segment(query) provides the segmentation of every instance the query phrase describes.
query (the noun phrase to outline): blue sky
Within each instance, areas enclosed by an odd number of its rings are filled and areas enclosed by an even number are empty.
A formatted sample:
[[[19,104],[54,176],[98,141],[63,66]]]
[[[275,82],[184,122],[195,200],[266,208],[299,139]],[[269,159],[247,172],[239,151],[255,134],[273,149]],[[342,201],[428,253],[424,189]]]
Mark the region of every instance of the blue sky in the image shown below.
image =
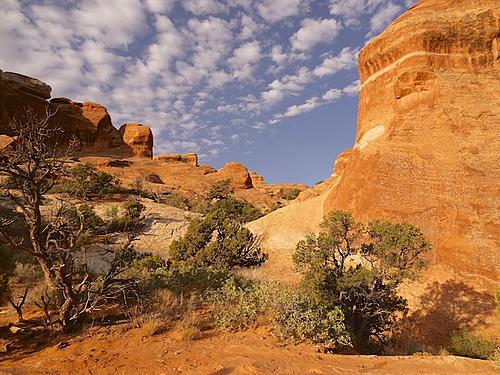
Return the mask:
[[[415,1],[409,0],[141,0],[29,1],[1,0],[0,16],[0,69],[33,76],[51,85],[53,97],[65,96],[78,101],[95,101],[107,107],[117,128],[125,122],[141,122],[149,125],[155,134],[155,152],[198,152],[201,162],[219,167],[228,161],[236,160],[263,175],[268,182],[297,182],[311,184],[330,176],[336,155],[353,144],[356,124],[358,81],[356,65],[359,49]]]

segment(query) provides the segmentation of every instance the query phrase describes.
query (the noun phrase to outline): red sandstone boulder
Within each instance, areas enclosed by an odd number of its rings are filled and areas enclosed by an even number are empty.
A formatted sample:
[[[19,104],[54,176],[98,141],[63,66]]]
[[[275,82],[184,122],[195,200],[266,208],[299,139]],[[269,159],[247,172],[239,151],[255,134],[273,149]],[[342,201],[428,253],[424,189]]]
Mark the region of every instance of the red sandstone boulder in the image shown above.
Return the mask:
[[[124,142],[129,146],[135,156],[143,157],[148,158],[152,158],[153,154],[153,136],[152,132],[150,128],[139,123],[126,123],[120,127],[120,133]]]
[[[230,162],[226,164],[225,163],[224,167],[214,174],[216,176],[221,180],[225,179],[229,179],[233,187],[237,189],[248,189],[253,188],[252,180],[249,173],[248,169],[241,164],[237,162]]]

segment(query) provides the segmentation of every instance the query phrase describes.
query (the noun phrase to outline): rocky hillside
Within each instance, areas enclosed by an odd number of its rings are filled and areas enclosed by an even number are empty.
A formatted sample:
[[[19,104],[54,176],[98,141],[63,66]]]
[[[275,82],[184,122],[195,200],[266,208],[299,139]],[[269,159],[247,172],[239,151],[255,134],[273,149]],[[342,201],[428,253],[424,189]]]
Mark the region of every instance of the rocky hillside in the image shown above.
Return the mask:
[[[46,113],[52,113],[51,123],[62,130],[58,143],[63,146],[69,144],[70,140],[76,139],[78,147],[74,155],[82,162],[88,162],[119,178],[125,186],[133,186],[138,180],[148,190],[162,192],[177,192],[189,199],[201,198],[217,182],[229,179],[237,197],[267,211],[288,203],[280,197],[281,192],[293,189],[304,190],[309,186],[288,184],[266,184],[263,178],[254,172],[250,173],[246,167],[236,162],[228,163],[219,171],[209,166],[199,165],[197,154],[164,154],[153,157],[153,133],[149,127],[141,123],[132,122],[123,124],[119,130],[114,126],[106,108],[98,103],[89,102],[79,103],[66,98],[51,98],[51,87],[38,79],[15,73],[0,71],[0,150],[13,144],[16,135],[11,126],[12,121],[25,119],[28,107],[43,117]]]
[[[323,214],[339,208],[350,211],[360,220],[384,217],[396,220],[405,220],[420,226],[434,245],[434,262],[464,273],[478,275],[489,281],[500,282],[500,223],[498,199],[500,154],[500,140],[498,129],[500,122],[500,26],[500,3],[496,0],[422,0],[405,14],[400,17],[362,50],[359,59],[359,72],[361,83],[356,141],[352,149],[342,154],[336,164],[333,176],[324,183],[302,194],[296,210],[291,205],[251,224],[256,233],[267,233],[266,242],[271,251],[290,254],[296,243],[296,238],[318,227],[320,216],[316,212],[304,216],[305,206],[318,207]]]

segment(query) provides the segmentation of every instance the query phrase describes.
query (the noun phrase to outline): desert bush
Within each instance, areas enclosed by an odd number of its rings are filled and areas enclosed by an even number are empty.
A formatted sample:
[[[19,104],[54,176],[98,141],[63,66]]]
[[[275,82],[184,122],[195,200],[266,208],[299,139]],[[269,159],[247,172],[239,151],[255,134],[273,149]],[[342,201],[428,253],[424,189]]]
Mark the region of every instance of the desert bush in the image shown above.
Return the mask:
[[[70,172],[70,179],[63,184],[62,190],[75,197],[85,200],[89,200],[94,197],[102,197],[117,192],[120,188],[120,181],[108,173],[97,170],[95,166],[87,163],[79,164],[73,167]]]
[[[137,228],[142,226],[144,217],[143,214],[145,207],[142,203],[134,199],[129,199],[122,207],[122,212],[121,214],[117,206],[113,206],[108,209],[107,214],[108,220],[105,224],[108,233],[121,232],[125,232],[133,228]]]
[[[257,317],[264,319],[271,308],[269,298],[264,294],[268,291],[259,284],[248,280],[231,277],[224,284],[221,288],[213,291],[209,291],[207,300],[212,303],[215,308],[215,320],[218,326],[222,327],[231,331],[235,331],[247,329],[257,324]]]
[[[296,199],[301,192],[301,190],[296,188],[292,188],[294,189],[280,189],[280,190],[278,194],[279,197],[286,200],[292,200]]]
[[[257,208],[250,204],[233,198],[227,198],[219,201],[212,206],[208,213],[209,214],[213,214],[218,211],[222,211],[227,217],[238,222],[245,223],[256,220],[263,216],[262,212]]]
[[[163,204],[185,210],[189,210],[190,208],[189,200],[187,198],[176,192],[171,192],[166,194],[162,194],[159,201]]]
[[[207,201],[218,201],[229,198],[234,192],[234,190],[229,183],[231,183],[230,179],[226,179],[218,182],[213,185],[211,189],[206,195],[205,197]]]
[[[466,330],[453,331],[450,338],[449,348],[450,353],[459,356],[480,359],[487,359],[494,356],[498,344],[491,340],[488,340],[479,336],[475,336]]]
[[[306,341],[323,344],[331,348],[337,347],[350,346],[350,339],[345,327],[343,315],[339,308],[318,304],[308,297],[297,292],[289,290],[276,283],[264,283],[232,277],[219,289],[208,292],[207,301],[213,306],[215,322],[218,326],[231,331],[243,330],[260,325],[271,325],[275,336],[283,342],[299,342]]]
[[[500,369],[500,346],[498,346],[495,350],[491,357],[491,359],[493,362],[493,364],[496,369]]]
[[[84,230],[88,231],[94,234],[102,234],[105,230],[105,224],[104,220],[97,215],[92,207],[87,204],[83,204],[77,207],[73,206],[66,207],[64,214],[71,225],[75,227],[82,225]]]
[[[344,322],[344,315],[339,307],[332,307],[321,304],[319,304],[307,296],[291,292],[283,294],[275,308],[275,326],[274,331],[276,336],[283,341],[289,341],[296,342],[309,341],[315,343],[322,344],[331,349],[351,346],[351,339]]]
[[[336,211],[326,216],[321,226],[322,230],[319,235],[308,235],[305,240],[299,242],[293,258],[297,270],[303,274],[302,285],[303,289],[312,295],[317,301],[327,305],[340,307],[344,315],[346,324],[349,328],[356,348],[361,351],[372,351],[372,345],[383,346],[387,334],[396,328],[399,318],[407,312],[407,301],[398,295],[397,290],[400,283],[413,277],[425,264],[421,257],[430,247],[419,229],[409,224],[395,224],[384,221],[374,221],[365,226],[355,221],[350,213]]]
[[[202,268],[206,267],[223,270],[230,270],[235,268],[259,266],[267,260],[268,255],[261,251],[259,240],[246,228],[242,226],[240,222],[231,218],[221,209],[216,209],[202,219],[195,219],[190,222],[186,235],[180,239],[173,241],[169,249],[170,258],[175,266]]]

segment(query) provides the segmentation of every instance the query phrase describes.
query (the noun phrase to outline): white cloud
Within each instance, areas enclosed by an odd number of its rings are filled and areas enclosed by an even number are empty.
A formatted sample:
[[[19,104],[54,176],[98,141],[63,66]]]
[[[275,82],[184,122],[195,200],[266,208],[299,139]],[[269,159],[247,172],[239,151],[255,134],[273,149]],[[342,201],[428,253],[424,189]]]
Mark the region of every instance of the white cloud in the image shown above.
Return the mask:
[[[261,57],[261,49],[260,45],[258,41],[253,41],[244,44],[233,51],[233,56],[227,60],[227,64],[231,67],[233,72],[233,76],[238,79],[246,79],[250,78],[255,68],[256,64],[260,61]]]
[[[291,37],[290,41],[293,49],[301,51],[307,51],[311,49],[316,45],[320,43],[332,43],[338,34],[342,27],[335,19],[306,19],[301,23],[302,27]]]
[[[269,124],[276,124],[287,118],[294,117],[311,111],[323,105],[331,103],[339,99],[344,96],[355,96],[359,89],[359,81],[355,81],[342,89],[333,88],[327,91],[321,98],[317,97],[313,97],[307,100],[302,104],[289,106],[285,112],[276,114],[269,120]]]
[[[220,3],[216,0],[182,0],[181,5],[187,10],[196,15],[202,15],[217,14],[224,11],[225,7]]]
[[[345,94],[349,96],[354,96],[358,95],[360,87],[360,81],[358,80],[356,80],[349,85],[343,88],[342,92]]]
[[[306,1],[302,0],[261,0],[257,2],[256,8],[259,14],[263,19],[270,23],[274,23],[285,19],[289,17],[298,15],[302,9],[306,6]]]
[[[348,47],[344,47],[338,55],[334,56],[329,56],[324,59],[322,63],[313,70],[313,74],[316,76],[321,77],[334,74],[340,71],[352,68],[356,66],[359,50]]]
[[[156,13],[168,13],[172,8],[175,4],[176,0],[145,0],[145,3],[147,7],[151,12]]]
[[[386,5],[380,8],[375,15],[371,18],[370,23],[370,31],[367,36],[373,36],[384,29],[402,10],[402,7],[391,2]]]
[[[103,42],[109,47],[114,47],[125,46],[129,44],[139,35],[147,31],[146,13],[143,4],[140,0],[90,0],[80,4],[80,7],[74,10],[71,16],[74,30],[82,37],[98,39]]]
[[[379,5],[387,3],[390,0],[330,0],[330,14],[338,16],[343,19],[347,26],[358,26],[363,15],[369,14],[373,12]]]
[[[343,92],[341,91],[343,90],[334,88],[327,91],[322,97],[323,100],[327,102],[330,102],[335,100],[341,97]]]
[[[282,79],[274,81],[268,85],[268,90],[263,91],[261,95],[263,103],[262,104],[269,107],[277,103],[287,96],[301,92],[306,85],[312,81],[312,75],[310,71],[307,67],[302,67],[293,75],[285,75]]]
[[[243,40],[246,40],[256,36],[254,35],[262,29],[261,25],[257,24],[252,17],[246,14],[242,14],[240,19],[241,25],[240,33],[239,34],[239,38]]]

